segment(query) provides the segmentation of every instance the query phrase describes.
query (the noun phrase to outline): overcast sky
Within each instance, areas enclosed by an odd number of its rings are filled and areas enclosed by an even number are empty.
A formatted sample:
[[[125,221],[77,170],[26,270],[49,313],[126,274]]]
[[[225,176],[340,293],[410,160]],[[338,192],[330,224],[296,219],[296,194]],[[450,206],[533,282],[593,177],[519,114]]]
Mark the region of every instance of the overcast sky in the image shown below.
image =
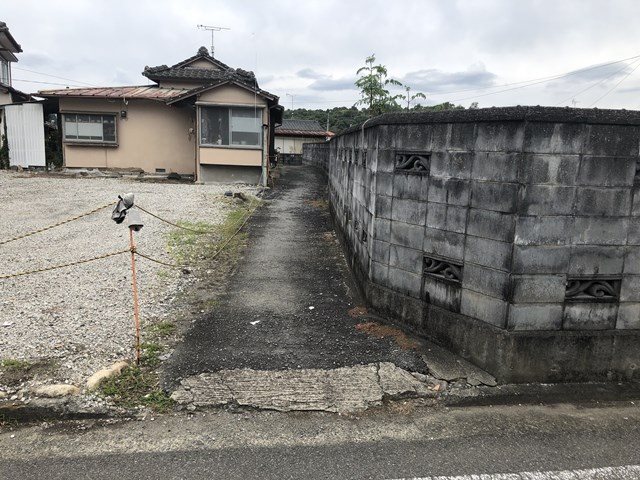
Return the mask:
[[[210,46],[210,34],[195,28],[199,24],[225,26],[231,30],[216,34],[216,57],[229,65],[255,71],[261,87],[279,96],[282,105],[311,108],[352,106],[359,96],[354,88],[355,72],[373,52],[393,77],[428,95],[428,104],[450,101],[467,106],[476,100],[481,107],[508,105],[573,105],[587,107],[640,109],[640,0],[539,0],[297,1],[165,1],[75,0],[55,1],[3,0],[0,16],[24,50],[13,70],[14,87],[29,92],[66,85],[143,85],[149,82],[141,74],[145,65],[173,64],[195,54],[200,45]],[[571,73],[565,77],[524,87],[527,81]],[[41,73],[63,77],[67,80],[45,76]],[[629,61],[608,64],[632,57]]]

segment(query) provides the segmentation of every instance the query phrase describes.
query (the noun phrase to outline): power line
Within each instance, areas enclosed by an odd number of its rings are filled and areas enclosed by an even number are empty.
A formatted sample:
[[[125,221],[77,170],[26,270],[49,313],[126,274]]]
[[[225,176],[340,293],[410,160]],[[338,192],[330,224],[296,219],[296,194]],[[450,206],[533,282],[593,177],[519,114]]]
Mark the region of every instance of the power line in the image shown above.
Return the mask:
[[[496,91],[478,95],[452,100],[452,102],[457,102],[470,99],[474,99],[482,97],[506,92],[520,89],[539,84],[564,78],[596,68],[598,68],[615,63],[619,63],[628,59],[623,60],[600,65],[595,67],[591,67],[587,69],[583,69],[552,77],[547,77],[546,79],[542,79],[538,81],[533,81],[524,85],[520,86]],[[640,56],[630,57],[633,58],[640,58]]]
[[[633,56],[623,59],[605,63],[572,71],[566,73],[537,78],[521,81],[498,85],[453,91],[441,92],[430,94],[430,96],[438,96],[464,92],[486,90],[494,88],[499,88],[516,85],[545,80],[549,80],[577,74],[596,69],[615,64],[628,61],[629,60],[640,59],[640,55]]]
[[[576,93],[557,103],[556,106],[561,105],[570,100],[590,90],[600,84],[605,82],[611,78],[637,62],[638,61],[626,65],[622,68],[613,72],[613,73],[582,90]]]
[[[634,68],[609,90],[590,105],[589,104],[589,108],[592,107],[614,90],[624,81],[640,67],[640,63],[638,63]]]
[[[33,83],[51,85],[65,86],[84,87],[83,85],[80,85],[68,83],[63,83],[47,82],[31,80],[14,78],[11,80],[15,81]]]
[[[41,72],[36,71],[19,67],[12,66],[12,69],[19,70],[36,74],[49,77],[54,78],[70,81],[77,84],[82,84],[95,87],[96,85],[68,78],[58,76]]]
[[[568,77],[589,71],[631,60],[635,60],[640,59],[640,54],[634,56],[589,67],[582,68],[561,74],[554,75],[498,85],[468,89],[431,93],[427,96],[432,97],[441,96],[472,91],[479,91],[518,85],[518,87],[511,88],[463,98],[452,100],[454,102],[477,98],[505,92],[555,80]],[[301,103],[348,103],[357,101],[358,100],[304,101],[300,100]],[[626,65],[622,70],[630,65]]]

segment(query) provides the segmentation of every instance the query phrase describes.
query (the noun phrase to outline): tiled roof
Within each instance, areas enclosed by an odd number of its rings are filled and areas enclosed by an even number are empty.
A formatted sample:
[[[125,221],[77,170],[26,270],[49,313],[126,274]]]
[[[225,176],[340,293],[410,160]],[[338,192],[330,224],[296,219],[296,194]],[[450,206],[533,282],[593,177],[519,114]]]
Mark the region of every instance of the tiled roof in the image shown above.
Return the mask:
[[[276,127],[275,132],[276,135],[309,136],[327,136],[327,131],[325,131],[317,121],[312,120],[284,119],[281,126]]]
[[[0,58],[14,62],[18,60],[13,53],[21,53],[22,49],[11,34],[8,27],[5,22],[0,22]]]
[[[153,81],[173,79],[180,80],[188,80],[207,81],[210,83],[221,80],[235,80],[252,86],[257,84],[255,76],[252,72],[239,69],[234,69],[216,59],[210,55],[205,47],[200,47],[197,54],[178,63],[171,66],[163,65],[152,67],[146,66],[142,74]],[[207,60],[218,69],[197,67],[190,67],[189,65],[197,60]]]
[[[44,97],[82,97],[105,98],[125,98],[130,99],[134,98],[155,100],[162,101],[167,101],[184,94],[190,91],[190,89],[162,88],[155,86],[127,86],[123,87],[103,87],[81,88],[69,88],[53,90],[47,90],[39,91],[37,95]]]
[[[145,69],[143,75],[150,79],[155,81],[172,79],[181,80],[197,80],[211,83],[215,81],[226,80],[235,80],[252,86],[257,83],[253,74],[240,69],[217,70],[202,68],[193,68],[189,67],[179,68],[168,67],[162,70],[157,70],[162,67],[153,67],[155,70]]]

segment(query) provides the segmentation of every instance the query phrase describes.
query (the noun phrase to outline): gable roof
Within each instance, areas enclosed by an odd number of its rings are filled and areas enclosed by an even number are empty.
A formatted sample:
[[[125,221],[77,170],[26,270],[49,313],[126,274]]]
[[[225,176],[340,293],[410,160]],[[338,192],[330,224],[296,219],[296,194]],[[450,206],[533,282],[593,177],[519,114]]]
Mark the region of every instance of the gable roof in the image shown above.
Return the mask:
[[[0,58],[8,61],[15,62],[18,60],[14,53],[21,53],[22,49],[11,34],[8,27],[5,22],[0,22]]]
[[[208,53],[207,47],[200,47],[197,54],[180,62],[171,66],[163,65],[152,67],[146,66],[142,74],[146,77],[154,81],[169,80],[192,80],[210,83],[226,79],[232,79],[253,86],[257,86],[257,82],[255,76],[252,72],[241,69],[234,69],[216,59]],[[211,68],[191,67],[189,65],[199,60],[205,60],[218,68],[215,69]]]
[[[318,121],[314,120],[284,119],[282,125],[275,128],[275,134],[282,136],[327,136],[328,132],[322,128]]]
[[[279,97],[266,91],[231,78],[226,78],[214,83],[209,83],[205,85],[188,90],[184,90],[182,94],[168,101],[167,104],[176,103],[198,94],[214,89],[227,84],[232,84],[245,89],[252,93],[255,93],[260,96],[277,103]]]

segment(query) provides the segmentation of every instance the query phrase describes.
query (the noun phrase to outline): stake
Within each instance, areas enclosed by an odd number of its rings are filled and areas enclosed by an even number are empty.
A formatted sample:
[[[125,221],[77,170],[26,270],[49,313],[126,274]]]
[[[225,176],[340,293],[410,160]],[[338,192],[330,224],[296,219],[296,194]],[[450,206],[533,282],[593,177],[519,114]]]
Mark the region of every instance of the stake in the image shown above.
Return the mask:
[[[140,361],[141,348],[140,341],[140,330],[139,309],[138,296],[136,272],[135,259],[135,251],[136,247],[133,234],[134,228],[129,228],[130,236],[131,265],[132,275],[132,285],[134,309],[134,315],[136,338],[135,344],[136,354],[136,364],[139,365]]]

